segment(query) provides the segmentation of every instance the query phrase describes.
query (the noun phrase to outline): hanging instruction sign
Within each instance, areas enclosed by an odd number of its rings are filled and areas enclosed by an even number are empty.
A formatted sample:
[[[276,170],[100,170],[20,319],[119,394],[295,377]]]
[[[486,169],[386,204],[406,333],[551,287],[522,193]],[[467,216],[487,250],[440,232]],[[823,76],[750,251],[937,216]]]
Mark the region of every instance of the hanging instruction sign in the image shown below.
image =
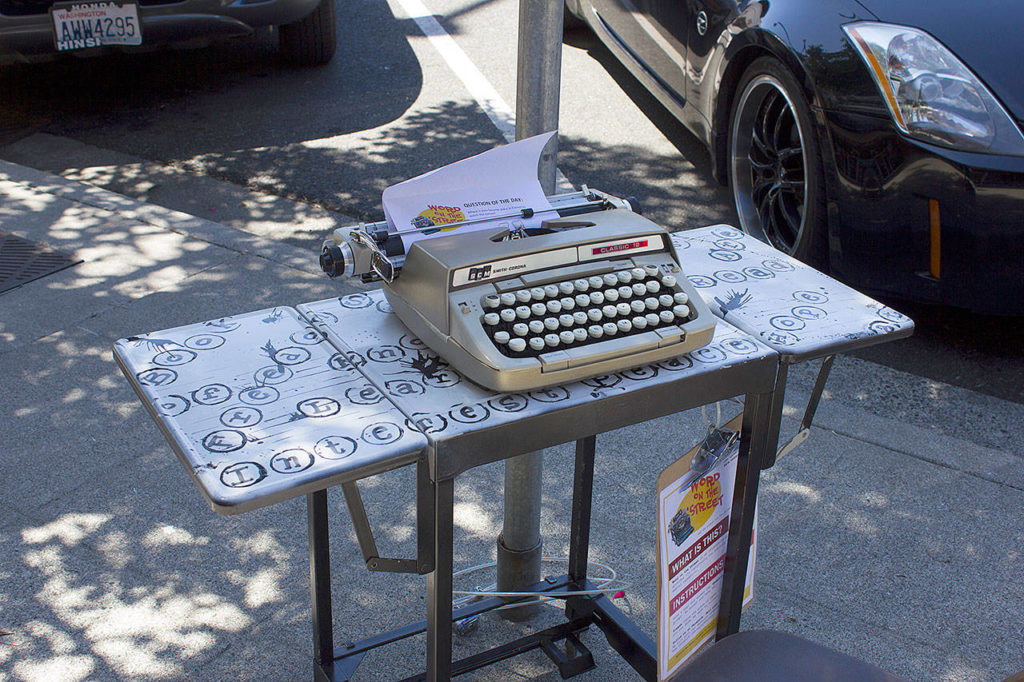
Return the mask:
[[[738,437],[723,442],[709,454],[696,447],[663,471],[658,479],[658,657],[659,679],[666,679],[715,635],[720,601],[738,452]],[[746,574],[743,603],[745,608],[753,596],[757,517],[755,512],[754,527]],[[719,432],[739,432],[742,415],[738,415]]]

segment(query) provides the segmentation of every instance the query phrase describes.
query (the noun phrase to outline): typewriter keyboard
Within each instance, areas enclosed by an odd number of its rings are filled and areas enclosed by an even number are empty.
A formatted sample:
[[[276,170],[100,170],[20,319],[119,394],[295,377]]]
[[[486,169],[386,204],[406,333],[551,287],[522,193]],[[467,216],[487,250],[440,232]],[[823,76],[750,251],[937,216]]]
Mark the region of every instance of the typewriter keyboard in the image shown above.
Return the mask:
[[[675,277],[664,273],[652,265],[621,269],[613,272],[484,296],[482,300],[483,313],[481,321],[487,334],[501,353],[509,357],[536,357],[552,351],[586,346],[617,338],[670,328],[675,331],[694,316],[687,295],[678,285]]]

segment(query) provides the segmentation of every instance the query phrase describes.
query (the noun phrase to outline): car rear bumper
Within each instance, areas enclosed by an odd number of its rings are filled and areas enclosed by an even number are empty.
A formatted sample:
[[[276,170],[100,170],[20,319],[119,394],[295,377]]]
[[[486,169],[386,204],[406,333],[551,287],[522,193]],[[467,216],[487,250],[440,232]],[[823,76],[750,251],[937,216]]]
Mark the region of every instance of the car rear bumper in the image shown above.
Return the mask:
[[[288,24],[303,18],[314,10],[319,0],[235,0],[231,2],[216,0],[190,0],[162,3],[157,0],[141,0],[138,10],[142,29],[143,43],[140,47],[100,49],[144,50],[148,48],[208,39],[219,39],[251,35],[257,27]],[[48,0],[29,3],[0,0],[0,63],[43,59],[56,54]]]
[[[835,274],[862,289],[987,313],[1024,314],[1024,158],[962,153],[911,143],[874,117],[829,112],[826,116],[829,141],[826,153],[833,155],[834,163],[825,162],[829,202],[830,253]]]

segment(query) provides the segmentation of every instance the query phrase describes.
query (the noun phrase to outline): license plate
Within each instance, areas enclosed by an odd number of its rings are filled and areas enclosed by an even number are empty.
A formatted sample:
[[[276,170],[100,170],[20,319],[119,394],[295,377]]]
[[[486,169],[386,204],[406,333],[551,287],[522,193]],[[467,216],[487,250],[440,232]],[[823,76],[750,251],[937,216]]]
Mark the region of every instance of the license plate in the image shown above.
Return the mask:
[[[55,44],[58,51],[66,51],[113,45],[142,45],[141,27],[139,22],[137,3],[93,2],[55,6],[51,9],[54,31]]]

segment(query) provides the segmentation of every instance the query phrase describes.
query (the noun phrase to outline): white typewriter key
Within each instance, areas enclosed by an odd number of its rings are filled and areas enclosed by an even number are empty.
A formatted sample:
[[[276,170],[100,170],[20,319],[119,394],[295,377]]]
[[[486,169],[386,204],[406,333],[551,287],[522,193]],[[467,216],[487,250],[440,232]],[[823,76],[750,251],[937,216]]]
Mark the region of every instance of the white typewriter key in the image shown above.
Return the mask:
[[[591,288],[599,288],[603,287],[603,279],[598,276],[591,276],[587,280]]]
[[[494,340],[499,344],[506,344],[510,341],[511,335],[506,331],[498,331],[493,336]]]
[[[674,315],[680,318],[685,318],[689,316],[690,310],[688,306],[684,305],[677,305],[672,308]]]
[[[507,292],[500,295],[500,302],[502,305],[509,306],[516,304],[516,298],[514,294],[510,292]]]
[[[603,276],[603,281],[606,286],[616,286],[618,283],[618,279],[615,273],[608,273]]]
[[[601,310],[605,318],[609,318],[610,319],[616,317],[617,313],[616,306],[612,305],[604,305]]]
[[[630,304],[624,302],[616,305],[616,310],[619,316],[623,316],[624,317],[629,315],[631,311],[631,307]]]
[[[545,292],[543,288],[539,287],[532,287],[530,291],[532,299],[539,301],[545,299]]]
[[[568,345],[576,341],[575,336],[572,331],[565,330],[559,333],[559,340],[562,342],[560,343]]]
[[[645,305],[648,310],[656,310],[659,308],[660,304],[657,298],[653,297],[647,297],[644,301]]]
[[[563,310],[568,311],[572,310],[575,306],[575,302],[573,298],[569,297],[564,297],[560,299],[560,302]]]
[[[604,318],[603,317],[602,311],[598,308],[592,308],[587,311],[588,318],[592,321],[597,322]]]
[[[563,314],[559,316],[559,322],[562,327],[571,327],[575,324],[574,316],[570,314]]]
[[[658,298],[660,304],[664,307],[670,307],[674,305],[673,297],[667,294],[661,294]]]
[[[575,324],[580,325],[584,325],[587,323],[588,319],[587,313],[583,311],[578,311],[571,314]]]
[[[523,289],[515,292],[516,300],[520,303],[529,303],[532,299],[532,297],[529,290]]]
[[[584,341],[588,338],[588,334],[586,330],[578,327],[574,329],[573,328],[572,332],[574,336],[574,340],[578,342]]]
[[[623,285],[618,288],[617,290],[620,298],[624,299],[628,299],[632,297],[634,292],[631,287]]]
[[[586,292],[589,288],[589,284],[587,280],[582,278],[580,279],[576,279],[573,283],[575,290],[579,292]]]
[[[589,306],[591,302],[588,294],[578,294],[574,299],[577,305],[581,307],[585,307]]]
[[[559,327],[559,323],[557,319],[553,317],[548,317],[544,319],[544,326],[546,330],[551,331],[556,331]]]
[[[647,287],[642,283],[638,282],[633,284],[631,288],[634,295],[638,296],[642,296],[647,294]]]
[[[640,330],[645,329],[648,325],[646,318],[642,316],[637,316],[632,319],[632,323],[634,328]]]
[[[533,320],[529,322],[528,327],[531,332],[535,334],[540,334],[545,329],[544,324],[542,320]]]
[[[689,300],[688,295],[684,292],[679,292],[674,294],[673,299],[676,304],[687,304]]]
[[[550,347],[558,346],[560,340],[558,334],[551,333],[544,336],[544,340],[546,345]]]
[[[498,324],[500,320],[499,313],[488,313],[483,316],[483,320],[485,325],[493,326]]]
[[[538,316],[542,316],[546,314],[547,308],[545,304],[537,302],[531,305],[531,310],[534,315]]]
[[[641,313],[646,310],[646,306],[642,299],[633,299],[630,303],[630,308],[632,312],[637,313]]]
[[[546,297],[551,298],[559,296],[560,292],[558,286],[553,284],[549,284],[544,287],[544,290]]]
[[[678,283],[675,277],[671,275],[666,275],[661,278],[661,284],[666,287],[672,288]]]
[[[620,284],[627,284],[631,282],[633,278],[632,274],[627,270],[621,270],[616,273],[617,278]]]
[[[592,291],[589,296],[591,305],[600,305],[604,303],[605,298],[603,292],[599,291]]]
[[[616,302],[619,298],[619,293],[617,289],[612,288],[604,291],[605,300],[611,302]]]
[[[544,338],[538,337],[533,337],[529,339],[529,344],[530,348],[536,351],[544,350],[545,346]]]
[[[526,336],[529,332],[529,328],[528,324],[520,322],[513,325],[513,333],[517,336],[522,337]]]
[[[672,311],[668,310],[664,310],[659,313],[659,317],[662,322],[667,324],[673,322],[675,317]]]
[[[630,320],[626,319],[619,319],[616,323],[619,332],[626,333],[632,330],[632,324]]]
[[[516,319],[516,314],[514,310],[510,308],[505,308],[500,311],[500,316],[501,320],[507,322],[511,322]]]
[[[565,281],[567,282],[562,282],[557,285],[560,292],[564,295],[570,294],[574,292],[575,288],[572,282]]]
[[[644,269],[640,267],[635,267],[629,271],[634,279],[642,280],[646,275]]]
[[[652,279],[646,282],[646,286],[647,290],[651,293],[655,293],[659,291],[661,287],[658,281]]]
[[[649,313],[644,315],[649,327],[657,327],[660,323],[660,319],[658,315],[654,313]]]
[[[562,306],[559,300],[553,299],[546,302],[547,312],[555,314],[562,312]]]
[[[499,308],[501,301],[501,297],[496,294],[488,294],[483,299],[483,304],[484,308],[490,309]]]
[[[645,273],[649,276],[656,276],[659,271],[657,266],[648,264],[643,266]]]
[[[514,338],[509,341],[508,345],[509,349],[515,352],[522,352],[526,347],[526,341],[521,338]]]
[[[515,308],[516,315],[520,319],[528,319],[531,315],[531,307],[524,305],[520,305]]]
[[[602,329],[606,336],[612,336],[617,334],[618,329],[615,323],[611,322],[607,322],[602,325]]]
[[[603,328],[599,325],[590,325],[587,330],[589,337],[595,339],[603,337]]]

